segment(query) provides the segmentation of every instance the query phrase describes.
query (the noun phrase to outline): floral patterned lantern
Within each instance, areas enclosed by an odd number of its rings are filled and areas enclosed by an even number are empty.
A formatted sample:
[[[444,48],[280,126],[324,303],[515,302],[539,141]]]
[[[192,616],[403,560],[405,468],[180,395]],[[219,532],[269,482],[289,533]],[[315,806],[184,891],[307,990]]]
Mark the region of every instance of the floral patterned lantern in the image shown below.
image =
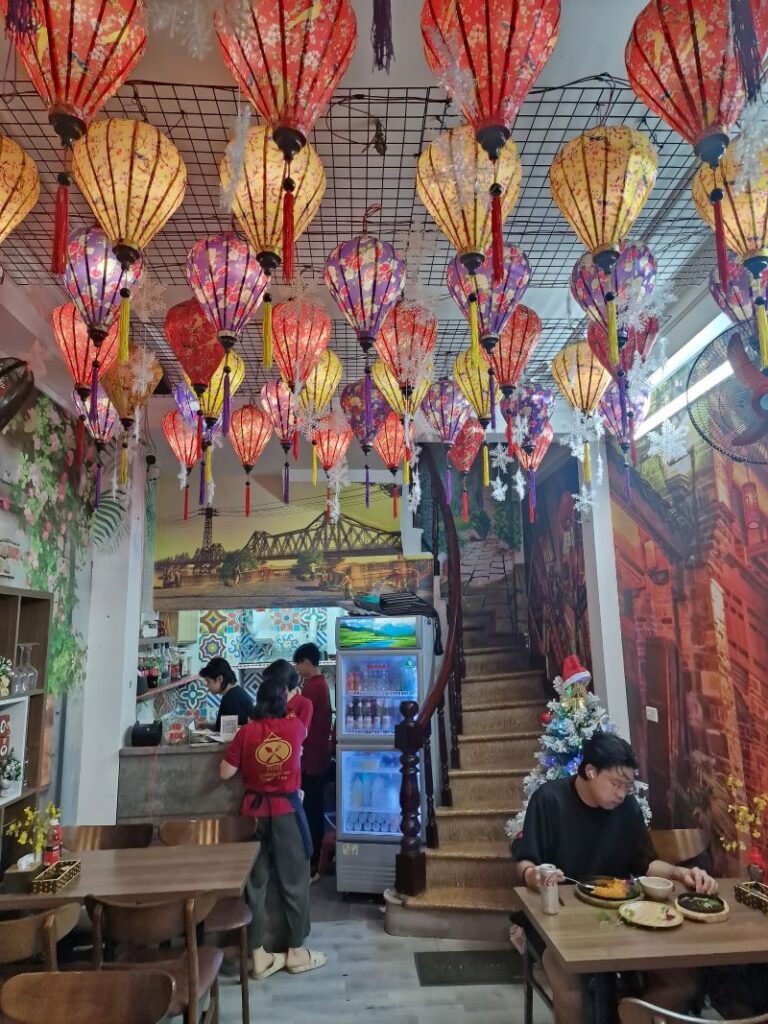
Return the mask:
[[[216,329],[205,314],[197,299],[193,297],[172,307],[167,311],[164,323],[164,332],[167,342],[174,353],[195,395],[199,398],[207,388],[221,363],[221,350]],[[203,413],[198,401],[197,408],[197,429],[198,459],[202,458],[203,438]]]
[[[521,304],[517,306],[502,332],[499,342],[490,353],[482,353],[489,367],[490,399],[493,426],[496,398],[495,387],[497,382],[505,396],[510,395],[521,377],[539,341],[542,331],[542,323],[537,314],[527,306]]]
[[[442,442],[449,451],[456,439],[464,423],[471,414],[471,408],[461,389],[448,378],[441,378],[430,387],[421,404],[421,408],[429,424],[437,433]],[[452,503],[452,480],[449,462],[446,467],[445,490],[448,505]]]
[[[518,388],[515,395],[507,397],[502,401],[501,407],[507,421],[507,441],[510,454],[517,457],[521,469],[528,475],[529,521],[535,522],[536,492],[535,473],[551,443],[554,433],[550,420],[555,407],[555,394],[551,388]]]
[[[581,436],[584,468],[584,479],[586,484],[591,483],[590,427],[600,400],[611,382],[611,375],[600,363],[585,340],[567,345],[557,354],[551,365],[552,375],[561,393],[574,411],[575,422],[574,433]]]
[[[393,410],[385,418],[376,434],[372,447],[393,476],[393,518],[398,519],[398,486],[396,477],[399,466],[406,459],[406,431],[397,414]]]
[[[396,412],[405,424],[412,420],[425,396],[430,384],[430,378],[425,376],[417,382],[415,386],[408,385],[401,387],[396,377],[381,359],[377,359],[372,370],[373,382],[392,410]]]
[[[437,342],[438,326],[437,318],[428,307],[401,298],[386,318],[374,344],[380,358],[394,376],[402,389],[418,389],[422,381],[431,374],[430,356]]]
[[[510,453],[517,457],[521,470],[527,475],[528,487],[529,523],[535,522],[535,511],[537,498],[536,491],[535,475],[554,438],[554,431],[551,423],[546,423],[538,437],[533,448],[530,453],[514,444]]]
[[[469,417],[464,422],[453,444],[448,453],[448,458],[452,464],[462,476],[462,520],[467,523],[469,519],[469,509],[467,485],[467,477],[477,455],[485,440],[485,429],[476,417]]]
[[[389,411],[388,403],[377,387],[372,387],[370,395],[370,417],[366,416],[366,378],[361,378],[344,387],[340,397],[341,407],[360,446],[365,458],[365,504],[369,508],[370,496],[370,485],[368,459],[375,438]]]
[[[263,453],[272,434],[272,426],[269,416],[254,405],[249,403],[233,412],[231,419],[230,440],[246,474],[245,491],[245,515],[249,518],[251,507],[250,472]]]
[[[0,244],[4,241],[12,231],[16,229],[36,204],[39,196],[39,177],[36,164],[15,141],[0,135]]]
[[[272,325],[274,357],[282,377],[291,390],[297,393],[310,373],[317,365],[323,352],[327,349],[331,331],[330,318],[323,307],[304,298],[299,298],[277,304],[274,308]]]
[[[165,437],[180,465],[180,485],[184,492],[184,520],[188,520],[189,510],[189,475],[198,458],[197,449],[197,438],[195,430],[190,427],[178,409],[167,414],[162,421],[162,428]]]
[[[67,149],[85,133],[87,126],[128,77],[143,55],[146,42],[143,0],[31,0],[21,5],[14,0],[3,0],[1,5],[6,17],[6,25],[33,84],[47,108],[49,122]],[[58,178],[56,205],[52,273],[61,274],[64,270],[68,233],[68,193],[70,178],[66,163]]]
[[[205,472],[201,471],[200,482],[199,504],[203,506],[206,502],[207,487],[213,480],[213,469],[212,464],[214,435],[219,428],[223,434],[223,417],[228,391],[231,399],[245,380],[245,363],[235,351],[229,351],[221,360],[208,385],[198,398],[199,408],[205,423],[202,442],[202,454]],[[186,384],[191,387],[189,379],[185,376]]]
[[[608,329],[609,317],[607,296],[611,293],[615,296],[619,341],[620,346],[627,327],[636,322],[654,289],[656,280],[656,261],[647,245],[631,245],[623,247],[610,274],[605,275],[590,252],[583,254],[573,267],[570,284],[571,294],[590,319]]]
[[[125,269],[138,262],[141,253],[182,203],[186,186],[186,169],[178,149],[164,134],[147,122],[112,118],[93,123],[72,148],[72,171],[74,179],[98,223],[112,244],[114,254]],[[119,360],[127,362],[130,327],[130,289],[126,280],[120,290]]]
[[[718,267],[712,269],[709,279],[709,292],[721,310],[735,323],[748,323],[753,320],[755,313],[753,290],[765,298],[768,293],[768,269],[763,272],[757,285],[743,264],[729,259],[726,285],[721,284]]]
[[[188,254],[185,272],[188,283],[206,315],[218,332],[218,336],[225,353],[224,381],[223,431],[226,436],[229,429],[230,403],[233,390],[230,383],[230,363],[227,358],[245,327],[255,314],[264,296],[268,280],[260,266],[255,251],[232,230],[197,240]]]
[[[261,389],[261,404],[272,425],[276,436],[286,456],[283,472],[283,501],[287,505],[290,499],[290,483],[288,454],[297,443],[298,437],[298,415],[296,398],[290,388],[281,380],[270,380]]]
[[[505,0],[426,0],[422,8],[421,25],[427,63],[439,77],[471,126],[476,139],[496,166],[511,137],[511,127],[519,109],[555,47],[560,28],[560,0],[535,0],[510,6]],[[499,284],[503,275],[501,194],[504,186],[494,181],[491,189],[493,225],[493,279]]]
[[[453,368],[454,378],[484,430],[488,427],[494,417],[495,410],[491,407],[491,396],[490,379],[486,365],[474,365],[470,351],[464,351],[457,356]],[[483,484],[488,487],[490,483],[489,460],[487,444],[483,443]]]
[[[607,333],[603,327],[596,323],[589,323],[587,330],[587,338],[589,346],[600,362],[625,391],[627,378],[637,356],[642,364],[646,362],[659,336],[660,326],[657,317],[650,317],[643,322],[626,330],[620,352],[618,368],[612,365],[610,359],[609,345]]]
[[[76,230],[70,235],[66,249],[66,261],[63,273],[63,283],[88,328],[91,338],[98,346],[111,328],[119,312],[122,288],[134,289],[140,287],[143,271],[143,262],[141,258],[125,269],[113,253],[111,243],[102,229],[96,224],[85,230]]]
[[[603,125],[588,130],[565,144],[551,163],[549,175],[551,193],[563,216],[604,274],[609,274],[617,262],[623,241],[640,213],[655,183],[658,163],[655,148],[642,133],[629,127]],[[606,316],[613,365],[618,364],[618,330],[615,292],[611,290],[605,294]]]
[[[405,283],[406,267],[404,259],[390,243],[382,242],[366,231],[367,219],[380,207],[369,207],[363,218],[363,233],[339,245],[329,256],[326,262],[324,279],[342,314],[355,331],[365,358],[365,411],[367,423],[371,427],[371,371],[369,357],[371,348],[388,314],[401,295]]]
[[[293,160],[303,149],[318,117],[322,114],[349,64],[356,45],[356,18],[349,0],[319,0],[310,4],[303,0],[246,0],[233,25],[224,11],[216,11],[215,22],[219,44],[226,64],[241,90],[268,125],[285,161],[283,212],[283,272],[288,281],[293,275],[294,226],[296,182],[293,177]]]
[[[330,471],[341,463],[345,456],[353,435],[351,428],[339,429],[333,417],[326,417],[318,426],[314,433],[313,441],[321,464],[326,474],[326,520],[330,520],[331,514],[331,495],[329,475]]]
[[[99,384],[96,406],[96,413],[92,417],[77,389],[73,390],[73,401],[80,421],[88,430],[95,443],[96,453],[94,507],[99,508],[101,493],[102,455],[106,447],[112,439],[118,418],[117,411]]]
[[[530,264],[525,253],[513,246],[505,246],[504,251],[504,270],[500,284],[494,284],[492,275],[488,273],[491,261],[487,252],[483,266],[471,275],[458,256],[449,264],[447,272],[447,283],[452,296],[470,325],[471,344],[476,345],[476,338],[486,351],[491,351],[496,344],[503,329],[529,284],[531,272]]]
[[[319,360],[307,376],[299,397],[299,406],[305,414],[310,414],[316,418],[323,416],[328,410],[343,373],[342,363],[333,350],[326,348],[321,354]]]
[[[629,394],[629,412],[625,413],[618,384],[613,382],[607,389],[600,401],[600,410],[605,426],[618,442],[624,457],[625,498],[631,501],[631,488],[629,468],[629,454],[634,445],[634,432],[646,417],[650,407],[651,396],[649,388],[633,388]]]
[[[128,452],[128,433],[134,424],[138,413],[145,405],[161,381],[163,374],[162,367],[152,352],[145,348],[131,345],[129,351],[129,358],[127,363],[114,362],[105,372],[102,380],[104,390],[117,411],[123,430],[119,477],[120,486],[127,486],[129,465]]]

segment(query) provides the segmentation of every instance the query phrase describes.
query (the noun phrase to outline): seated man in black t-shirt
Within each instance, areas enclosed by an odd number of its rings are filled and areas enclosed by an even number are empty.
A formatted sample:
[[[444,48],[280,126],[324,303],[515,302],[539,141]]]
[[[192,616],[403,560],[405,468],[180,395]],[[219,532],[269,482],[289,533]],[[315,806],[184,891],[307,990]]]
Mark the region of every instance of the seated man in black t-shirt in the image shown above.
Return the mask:
[[[626,878],[631,876],[650,875],[678,881],[691,890],[704,893],[716,892],[717,882],[701,869],[676,867],[657,858],[638,803],[631,794],[638,764],[631,746],[615,734],[598,732],[583,743],[582,762],[575,777],[547,782],[533,793],[526,811],[522,834],[515,839],[512,846],[520,883],[537,892],[540,884],[539,864],[555,864],[561,874],[578,880],[598,875]],[[696,991],[696,974],[687,971],[651,972],[644,977],[643,997],[660,1006],[680,1012],[688,1010]],[[582,988],[580,978],[564,970],[550,950],[544,948],[542,960],[553,992],[557,1024],[573,1024],[581,1019]]]

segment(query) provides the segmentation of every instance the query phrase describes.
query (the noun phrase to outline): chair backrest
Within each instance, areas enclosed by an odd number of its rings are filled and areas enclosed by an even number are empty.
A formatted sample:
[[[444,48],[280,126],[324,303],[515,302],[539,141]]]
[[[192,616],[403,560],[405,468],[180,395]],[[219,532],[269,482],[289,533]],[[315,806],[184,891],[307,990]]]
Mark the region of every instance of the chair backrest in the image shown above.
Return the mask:
[[[150,823],[139,823],[135,824],[66,826],[62,830],[62,841],[65,849],[74,852],[101,850],[134,849],[148,847],[152,842],[155,827]]]
[[[209,895],[200,895],[194,898],[163,901],[125,902],[98,898],[91,896],[86,897],[86,907],[94,925],[94,950],[105,940],[132,947],[141,947],[155,943],[168,942],[180,937],[190,938],[190,929],[194,940],[196,926],[203,922],[215,905],[216,897]]]
[[[703,1018],[678,1014],[637,999],[623,999],[619,1006],[619,1015],[621,1024],[708,1024]],[[721,1024],[768,1024],[768,1014],[763,1014],[756,1017],[726,1020]]]
[[[78,903],[71,903],[30,916],[0,920],[0,964],[14,964],[35,956],[44,955],[47,970],[56,970],[56,943],[71,931],[79,921],[80,909]]]
[[[215,818],[179,820],[170,820],[160,824],[158,832],[161,843],[166,846],[189,845],[215,845],[247,841],[253,835],[254,823],[252,819],[236,816],[226,816]]]
[[[689,829],[651,830],[651,837],[658,856],[666,862],[677,865],[694,859],[702,855],[708,847],[708,840],[705,832],[700,829]]]
[[[101,1024],[158,1024],[167,1014],[174,992],[175,984],[172,976],[159,971],[137,970],[133,971],[36,973],[18,975],[5,983],[0,994],[0,1006],[4,1015],[21,1024],[92,1024],[97,1021]]]

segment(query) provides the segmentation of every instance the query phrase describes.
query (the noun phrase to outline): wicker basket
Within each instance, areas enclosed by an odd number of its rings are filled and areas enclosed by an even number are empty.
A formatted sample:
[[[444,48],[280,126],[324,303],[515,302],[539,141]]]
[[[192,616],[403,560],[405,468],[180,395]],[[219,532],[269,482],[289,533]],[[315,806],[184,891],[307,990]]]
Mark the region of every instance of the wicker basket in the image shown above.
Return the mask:
[[[32,881],[32,893],[56,893],[68,885],[81,873],[81,862],[76,860],[62,861],[45,869]]]
[[[764,914],[768,914],[768,886],[761,882],[749,881],[735,886],[734,894],[736,901],[749,907],[760,911]]]

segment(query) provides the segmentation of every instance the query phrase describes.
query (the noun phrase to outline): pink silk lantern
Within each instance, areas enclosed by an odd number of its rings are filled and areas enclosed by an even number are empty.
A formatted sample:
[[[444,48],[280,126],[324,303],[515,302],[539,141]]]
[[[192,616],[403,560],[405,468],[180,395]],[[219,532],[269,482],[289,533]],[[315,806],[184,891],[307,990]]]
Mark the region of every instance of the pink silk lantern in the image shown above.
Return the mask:
[[[538,343],[542,333],[542,323],[537,314],[530,308],[522,304],[517,306],[502,332],[498,343],[490,353],[482,353],[489,366],[492,420],[495,420],[495,392],[496,382],[500,386],[504,395],[509,396],[521,377]]]
[[[428,358],[437,343],[438,327],[437,317],[427,307],[400,298],[387,316],[374,343],[377,353],[395,377],[401,389],[414,388],[423,377]]]
[[[260,394],[262,407],[269,419],[286,457],[283,470],[283,502],[287,505],[290,499],[290,486],[288,454],[295,443],[298,427],[298,412],[297,401],[291,389],[281,380],[270,380],[262,388]]]
[[[422,411],[429,424],[438,434],[442,443],[450,450],[457,438],[465,422],[471,415],[471,406],[459,387],[448,378],[442,378],[431,386],[421,404]],[[445,489],[446,499],[450,506],[452,500],[452,480],[450,463],[446,463]]]
[[[609,432],[617,439],[624,456],[625,499],[631,501],[631,486],[628,456],[634,445],[634,431],[643,422],[649,411],[651,398],[650,389],[633,389],[627,396],[628,409],[625,413],[625,403],[623,403],[618,383],[614,382],[609,385],[600,401],[599,406],[603,421]]]
[[[326,474],[327,485],[326,490],[326,521],[330,521],[331,507],[331,496],[328,475],[331,469],[338,465],[345,456],[353,435],[351,428],[339,430],[331,418],[326,417],[319,424],[313,435],[313,439],[319,460]]]
[[[96,450],[96,459],[94,491],[94,507],[99,508],[101,497],[102,455],[106,447],[113,438],[118,419],[117,411],[99,383],[98,387],[95,414],[87,409],[85,403],[75,387],[72,397],[79,418],[93,438]]]
[[[322,307],[303,298],[275,304],[272,316],[272,333],[274,358],[283,379],[293,392],[297,384],[301,385],[317,364],[330,339],[331,329],[330,317]]]
[[[340,398],[341,407],[362,450],[365,458],[365,505],[369,508],[370,496],[370,480],[368,458],[377,434],[389,412],[389,405],[379,389],[372,385],[370,396],[370,420],[366,416],[366,378],[361,378],[343,388]]]
[[[462,490],[462,520],[467,523],[469,519],[469,509],[467,485],[467,476],[485,440],[485,429],[476,417],[472,416],[465,420],[453,444],[448,453],[448,459],[463,477]]]
[[[500,282],[496,285],[489,271],[491,264],[490,253],[486,253],[485,261],[477,273],[471,274],[457,255],[448,266],[446,277],[449,291],[470,325],[470,332],[474,330],[473,320],[477,319],[477,330],[480,344],[489,352],[494,348],[504,328],[528,286],[531,274],[531,270],[527,255],[515,246],[504,246],[504,268]]]
[[[385,418],[376,435],[372,447],[392,474],[394,482],[393,489],[393,518],[398,518],[398,487],[396,476],[399,467],[406,457],[406,450],[407,446],[405,429],[396,412],[391,411]]]

